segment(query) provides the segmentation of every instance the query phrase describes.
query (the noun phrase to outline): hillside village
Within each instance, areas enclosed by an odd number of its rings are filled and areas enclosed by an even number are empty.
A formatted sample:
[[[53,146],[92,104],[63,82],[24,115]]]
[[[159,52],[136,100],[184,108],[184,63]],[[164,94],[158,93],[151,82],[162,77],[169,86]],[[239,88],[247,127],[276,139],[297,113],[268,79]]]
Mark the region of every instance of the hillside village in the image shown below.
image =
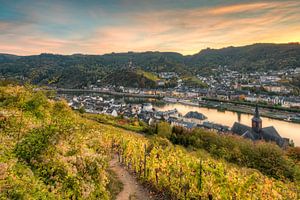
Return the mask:
[[[198,127],[202,127],[215,130],[224,132],[230,130],[229,127],[207,121],[207,117],[200,113],[194,112],[190,112],[185,115],[184,116],[175,109],[171,110],[164,111],[160,111],[154,107],[151,103],[135,104],[126,104],[125,102],[116,100],[113,98],[109,99],[105,99],[99,96],[74,96],[62,95],[60,96],[66,98],[69,103],[69,106],[75,109],[79,109],[83,107],[85,112],[97,114],[105,114],[110,115],[116,117],[121,116],[125,118],[137,118],[142,121],[146,122],[147,124],[152,125],[162,120],[168,121],[172,126],[180,126],[188,129],[192,129]]]
[[[294,94],[296,88],[286,83],[288,82],[292,77],[300,73],[300,68],[296,68],[284,70],[264,72],[242,73],[231,70],[225,66],[220,66],[217,68],[212,68],[213,73],[209,76],[197,75],[198,80],[208,86],[204,87],[187,86],[182,78],[180,78],[178,74],[174,72],[166,72],[158,73],[157,75],[160,79],[157,80],[158,88],[154,89],[132,88],[110,85],[104,86],[90,85],[89,88],[98,91],[118,91],[131,94],[155,94],[168,97],[190,98],[201,97],[209,97],[224,100],[241,100],[247,102],[259,102],[264,104],[281,106],[287,108],[300,108],[300,96]],[[175,87],[166,87],[168,80],[176,80],[177,84]]]
[[[234,123],[232,127],[227,126],[209,121],[204,114],[193,111],[189,112],[183,116],[177,109],[161,111],[150,103],[126,103],[122,100],[115,100],[114,98],[97,96],[98,95],[88,96],[83,95],[79,96],[66,95],[62,95],[59,97],[67,99],[69,106],[77,110],[82,110],[88,113],[110,115],[114,117],[118,117],[130,119],[134,118],[144,122],[150,126],[154,126],[162,121],[166,121],[173,127],[181,127],[187,130],[192,130],[195,128],[202,128],[214,131],[220,134],[237,134],[245,138],[253,140],[260,140],[259,131],[255,131],[256,129],[238,123]],[[280,146],[286,148],[290,142],[288,138],[282,138],[273,126],[263,130],[267,133],[266,140],[274,141]],[[260,119],[258,112],[258,107],[256,107],[255,113],[256,119]],[[256,134],[255,138],[252,134]]]

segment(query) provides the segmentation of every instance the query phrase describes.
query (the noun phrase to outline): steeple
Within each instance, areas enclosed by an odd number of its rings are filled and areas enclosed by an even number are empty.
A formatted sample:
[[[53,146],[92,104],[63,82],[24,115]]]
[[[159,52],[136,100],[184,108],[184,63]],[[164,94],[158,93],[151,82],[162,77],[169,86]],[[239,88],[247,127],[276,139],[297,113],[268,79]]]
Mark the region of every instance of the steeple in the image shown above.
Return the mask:
[[[254,116],[256,118],[260,118],[258,107],[257,103],[256,106]]]
[[[260,117],[258,106],[257,104],[255,109],[254,116],[252,119],[252,128],[256,133],[260,133],[262,128],[262,121]]]

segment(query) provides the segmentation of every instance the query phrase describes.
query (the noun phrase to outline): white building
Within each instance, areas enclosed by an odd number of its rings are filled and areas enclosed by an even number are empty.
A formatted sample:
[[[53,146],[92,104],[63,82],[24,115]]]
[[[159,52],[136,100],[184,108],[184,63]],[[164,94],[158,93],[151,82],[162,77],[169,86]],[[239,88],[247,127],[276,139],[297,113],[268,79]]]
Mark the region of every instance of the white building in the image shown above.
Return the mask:
[[[145,111],[149,112],[153,111],[153,107],[151,103],[147,103],[143,104],[143,111]]]

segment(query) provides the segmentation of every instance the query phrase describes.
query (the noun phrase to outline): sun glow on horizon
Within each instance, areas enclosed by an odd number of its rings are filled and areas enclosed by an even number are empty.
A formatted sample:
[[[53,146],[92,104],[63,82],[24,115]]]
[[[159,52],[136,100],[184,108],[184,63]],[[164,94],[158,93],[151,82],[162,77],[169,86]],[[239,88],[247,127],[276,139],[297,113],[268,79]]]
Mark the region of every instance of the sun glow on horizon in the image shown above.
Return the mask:
[[[187,55],[193,54],[207,48],[220,48],[230,46],[241,46],[256,43],[277,43],[300,42],[300,2],[295,0],[285,1],[253,1],[231,0],[230,4],[211,1],[211,3],[193,0],[175,2],[167,0],[162,1],[154,0],[145,1],[129,0],[117,2],[94,1],[84,2],[76,0],[72,3],[65,1],[45,1],[27,0],[14,2],[1,0],[2,7],[0,9],[0,52],[22,55],[40,54],[44,52],[64,54],[82,53],[87,54],[101,54],[113,52],[144,51],[168,51],[177,52]]]

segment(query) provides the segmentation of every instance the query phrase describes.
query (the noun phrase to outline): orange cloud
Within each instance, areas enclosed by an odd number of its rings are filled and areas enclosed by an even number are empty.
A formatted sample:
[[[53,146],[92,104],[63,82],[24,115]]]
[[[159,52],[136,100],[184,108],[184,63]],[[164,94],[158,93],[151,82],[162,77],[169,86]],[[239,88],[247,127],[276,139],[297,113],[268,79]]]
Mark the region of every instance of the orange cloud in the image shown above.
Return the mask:
[[[110,25],[95,27],[95,30],[88,35],[82,35],[75,33],[71,36],[65,39],[59,39],[37,30],[35,26],[15,25],[0,23],[0,30],[9,30],[0,35],[0,51],[4,52],[22,54],[29,54],[47,52],[68,54],[81,52],[85,53],[98,54],[113,52],[140,51],[156,50],[163,51],[176,51],[185,54],[190,54],[195,53],[202,49],[207,47],[218,48],[231,45],[242,45],[260,42],[283,42],[300,41],[300,2],[295,1],[277,2],[269,2],[230,5],[220,7],[170,10],[152,11],[132,13],[128,16],[128,23],[121,25]],[[116,17],[122,18],[121,14]]]
[[[213,14],[218,15],[230,14],[243,12],[248,11],[252,11],[269,8],[273,8],[279,5],[277,4],[279,3],[270,3],[265,2],[261,3],[256,3],[238,4],[226,6],[218,7],[209,11],[209,13]]]

